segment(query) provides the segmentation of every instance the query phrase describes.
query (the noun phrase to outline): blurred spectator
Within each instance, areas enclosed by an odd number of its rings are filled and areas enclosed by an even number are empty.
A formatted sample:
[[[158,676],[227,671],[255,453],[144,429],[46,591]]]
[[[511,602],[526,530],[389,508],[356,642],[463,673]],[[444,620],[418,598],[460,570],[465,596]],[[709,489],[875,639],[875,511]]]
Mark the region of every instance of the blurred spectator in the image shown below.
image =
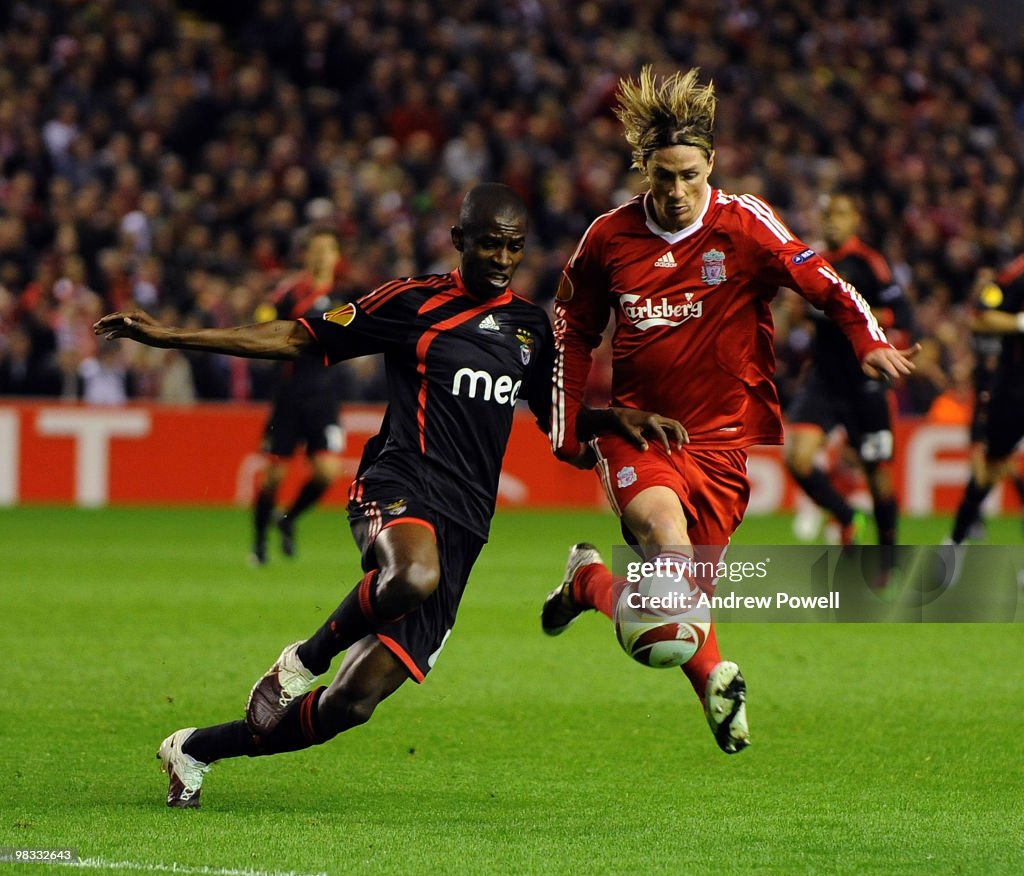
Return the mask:
[[[126,403],[132,394],[132,385],[133,377],[127,366],[121,345],[111,342],[100,342],[97,354],[83,359],[79,366],[78,372],[81,383],[80,398],[89,404],[106,405],[120,405]]]
[[[16,325],[7,336],[6,344],[0,355],[0,395],[27,396],[43,396],[58,394],[60,387],[60,377],[46,359],[34,354],[31,335],[23,328]]]

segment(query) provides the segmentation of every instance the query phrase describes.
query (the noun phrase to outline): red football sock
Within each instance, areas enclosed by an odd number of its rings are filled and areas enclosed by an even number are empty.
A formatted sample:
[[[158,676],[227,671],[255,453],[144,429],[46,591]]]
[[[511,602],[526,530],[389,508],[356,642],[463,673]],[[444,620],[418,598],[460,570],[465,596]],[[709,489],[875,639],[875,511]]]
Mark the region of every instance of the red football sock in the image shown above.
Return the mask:
[[[611,620],[617,596],[624,582],[620,579],[615,579],[610,570],[601,563],[595,563],[583,567],[578,571],[572,585],[571,591],[573,600],[583,607],[597,609]]]
[[[721,657],[718,646],[714,623],[712,621],[705,643],[689,661],[681,667],[697,694],[702,704],[704,703],[707,680],[714,666],[721,662]]]

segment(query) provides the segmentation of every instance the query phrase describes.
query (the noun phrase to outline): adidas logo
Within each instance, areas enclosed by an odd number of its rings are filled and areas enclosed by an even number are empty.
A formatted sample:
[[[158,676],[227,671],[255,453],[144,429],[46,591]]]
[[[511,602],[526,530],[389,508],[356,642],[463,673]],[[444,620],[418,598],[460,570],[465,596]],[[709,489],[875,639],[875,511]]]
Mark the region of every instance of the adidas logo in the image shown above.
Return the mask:
[[[501,331],[501,327],[492,314],[487,314],[479,324],[479,328],[486,331],[499,332]]]
[[[668,251],[654,262],[654,266],[657,267],[673,268],[677,266],[676,262],[671,251]]]

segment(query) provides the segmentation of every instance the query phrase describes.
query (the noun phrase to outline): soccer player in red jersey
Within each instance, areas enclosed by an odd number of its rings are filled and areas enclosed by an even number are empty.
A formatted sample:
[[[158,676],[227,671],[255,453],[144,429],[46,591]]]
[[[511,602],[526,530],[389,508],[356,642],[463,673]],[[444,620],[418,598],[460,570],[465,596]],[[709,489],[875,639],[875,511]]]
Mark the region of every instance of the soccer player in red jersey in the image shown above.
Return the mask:
[[[699,83],[697,70],[657,79],[647,66],[638,79],[620,81],[618,113],[637,166],[649,183],[649,190],[594,220],[565,268],[556,296],[555,327],[556,354],[551,439],[556,455],[579,466],[594,461],[612,507],[620,516],[625,536],[643,556],[681,565],[697,546],[720,554],[743,517],[749,495],[745,448],[753,444],[781,444],[782,428],[774,377],[773,325],[769,307],[780,286],[791,286],[835,321],[849,339],[866,375],[895,379],[912,371],[911,353],[894,350],[860,294],[819,255],[796,238],[766,203],[752,195],[731,195],[708,184],[714,165],[713,128],[716,100],[712,85]],[[613,405],[626,409],[655,410],[680,422],[687,433],[670,452],[660,440],[641,451],[618,435],[601,435],[586,446],[577,425],[593,351],[613,311]],[[749,744],[743,677],[735,663],[721,660],[713,626],[705,644],[682,668],[700,699],[718,745],[729,754]],[[571,550],[564,580],[545,600],[541,625],[548,634],[560,633],[584,610],[597,609],[611,618],[619,585],[592,545],[578,545]]]
[[[864,470],[871,493],[879,543],[883,550],[880,584],[887,584],[896,538],[898,507],[890,468],[895,448],[892,426],[893,395],[885,381],[865,375],[853,348],[836,324],[817,308],[810,308],[815,327],[811,367],[786,416],[791,427],[786,439],[786,464],[792,476],[811,499],[834,516],[841,527],[842,543],[851,544],[858,540],[856,511],[832,483],[828,473],[816,464],[817,455],[830,431],[842,424],[848,442]],[[905,334],[910,330],[911,317],[909,304],[883,256],[856,235],[862,217],[853,198],[846,193],[836,193],[827,198],[823,211],[826,251],[821,254],[844,280],[856,288],[884,329]]]
[[[509,187],[484,183],[467,193],[451,238],[462,259],[456,272],[392,281],[316,320],[280,320],[235,328],[191,331],[161,326],[142,312],[105,315],[93,328],[99,335],[130,338],[154,346],[202,350],[248,357],[292,360],[313,356],[326,364],[376,352],[384,353],[390,402],[379,434],[368,442],[350,496],[348,514],[366,574],[318,630],[306,640],[289,645],[251,691],[245,719],[200,729],[186,728],[169,735],[158,754],[169,777],[168,806],[184,808],[198,807],[203,780],[213,761],[246,755],[252,757],[302,749],[324,742],[370,718],[378,704],[411,678],[420,683],[433,667],[452,630],[470,571],[487,538],[496,500],[500,468],[519,396],[527,400],[545,432],[549,422],[553,342],[546,311],[513,293],[509,283],[523,256],[527,227],[526,207]],[[313,689],[315,680],[341,651],[347,652],[331,685]]]

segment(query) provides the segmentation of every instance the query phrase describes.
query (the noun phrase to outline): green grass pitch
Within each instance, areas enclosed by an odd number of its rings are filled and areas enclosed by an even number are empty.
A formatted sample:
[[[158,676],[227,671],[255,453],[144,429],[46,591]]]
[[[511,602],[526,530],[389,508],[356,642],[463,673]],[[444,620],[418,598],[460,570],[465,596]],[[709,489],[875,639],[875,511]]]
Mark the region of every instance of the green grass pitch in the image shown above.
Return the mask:
[[[0,509],[0,588],[3,708],[0,712],[0,847],[74,847],[92,872],[361,874],[1024,873],[1021,765],[1024,761],[1024,625],[724,624],[718,632],[724,655],[739,662],[747,679],[753,746],[735,758],[720,754],[681,672],[637,667],[617,647],[608,621],[590,614],[559,640],[540,634],[540,601],[561,575],[567,544],[585,538],[606,546],[619,540],[614,519],[602,513],[501,513],[475,572],[455,632],[425,685],[407,684],[364,726],[304,753],[218,764],[207,778],[200,811],[170,811],[164,805],[166,784],[154,756],[161,738],[177,728],[240,718],[249,688],[285,644],[309,634],[358,579],[358,562],[342,514],[320,509],[302,521],[298,556],[255,571],[244,563],[250,522],[244,510]],[[789,520],[749,518],[736,540],[766,544],[790,542]],[[948,520],[905,521],[907,542],[935,543]],[[1020,543],[1017,520],[990,521],[989,540]],[[9,864],[4,872],[67,873],[66,867]]]

